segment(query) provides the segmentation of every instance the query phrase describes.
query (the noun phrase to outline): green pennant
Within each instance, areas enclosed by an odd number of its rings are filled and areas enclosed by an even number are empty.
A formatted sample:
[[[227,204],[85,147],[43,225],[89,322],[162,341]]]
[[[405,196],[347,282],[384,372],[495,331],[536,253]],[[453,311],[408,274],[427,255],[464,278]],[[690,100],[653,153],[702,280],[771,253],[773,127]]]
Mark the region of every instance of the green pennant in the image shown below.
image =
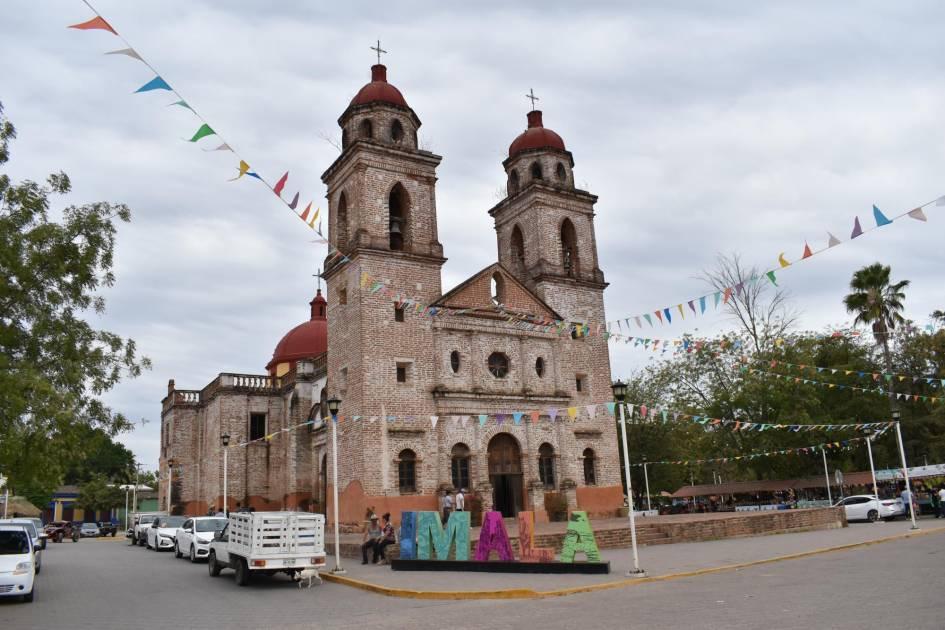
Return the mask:
[[[217,134],[213,131],[210,126],[206,124],[202,124],[200,127],[189,141],[191,142],[195,142],[204,137]]]
[[[778,286],[776,280],[775,273],[773,270],[767,272],[766,275],[769,280],[774,286]]]

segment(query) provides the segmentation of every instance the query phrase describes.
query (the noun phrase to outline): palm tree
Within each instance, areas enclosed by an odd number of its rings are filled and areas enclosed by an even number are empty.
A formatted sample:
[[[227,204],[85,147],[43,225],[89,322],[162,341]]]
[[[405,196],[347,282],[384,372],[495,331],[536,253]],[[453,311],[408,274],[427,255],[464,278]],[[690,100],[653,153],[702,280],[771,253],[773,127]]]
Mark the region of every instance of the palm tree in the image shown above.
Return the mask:
[[[940,323],[945,324],[945,310],[935,310],[930,315],[931,319]]]
[[[903,302],[905,298],[904,289],[909,286],[909,281],[905,280],[892,284],[890,278],[891,268],[878,262],[855,271],[850,283],[851,293],[844,297],[844,303],[848,313],[855,314],[854,323],[870,325],[877,343],[882,345],[886,372],[892,372],[892,361],[890,352],[889,333],[898,325],[904,324],[905,320],[901,313],[904,308]]]

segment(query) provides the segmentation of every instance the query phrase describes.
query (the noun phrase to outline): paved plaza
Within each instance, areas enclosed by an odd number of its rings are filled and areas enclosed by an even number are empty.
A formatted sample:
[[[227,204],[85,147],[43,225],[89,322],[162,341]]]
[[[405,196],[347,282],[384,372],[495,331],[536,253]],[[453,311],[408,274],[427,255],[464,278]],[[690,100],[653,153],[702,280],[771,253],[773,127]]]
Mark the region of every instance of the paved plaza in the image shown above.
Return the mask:
[[[205,566],[124,544],[121,539],[49,545],[34,604],[0,602],[0,621],[7,628],[90,628],[103,629],[136,628],[377,628],[482,628],[484,624],[548,628],[794,628],[880,628],[907,625],[911,630],[941,629],[945,615],[945,528],[942,521],[924,520],[919,536],[739,569],[560,597],[504,601],[435,601],[383,596],[332,582],[301,591],[286,578],[260,579],[243,589],[235,585],[230,571],[211,579]],[[666,545],[641,549],[641,557],[652,576],[745,562],[812,549],[864,542],[908,533],[908,523],[853,524],[848,529],[701,543]],[[421,589],[431,579],[440,588],[474,588],[480,579],[551,589],[574,583],[581,576],[474,576],[459,574],[399,574],[386,568],[352,565],[348,576]],[[628,551],[605,552],[614,565],[609,580],[621,580]],[[542,585],[537,579],[552,578],[557,582]]]

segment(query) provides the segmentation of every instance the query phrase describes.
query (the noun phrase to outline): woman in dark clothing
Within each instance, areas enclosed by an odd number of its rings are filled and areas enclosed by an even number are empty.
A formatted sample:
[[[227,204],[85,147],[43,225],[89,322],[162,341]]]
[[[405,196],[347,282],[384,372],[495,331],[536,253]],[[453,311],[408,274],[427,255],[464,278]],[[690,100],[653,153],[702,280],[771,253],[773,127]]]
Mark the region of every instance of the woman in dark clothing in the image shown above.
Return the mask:
[[[390,521],[390,513],[385,513],[383,516],[383,527],[380,541],[377,545],[376,549],[376,553],[380,555],[382,564],[388,564],[385,550],[387,546],[395,543],[396,541],[395,531],[393,526]]]

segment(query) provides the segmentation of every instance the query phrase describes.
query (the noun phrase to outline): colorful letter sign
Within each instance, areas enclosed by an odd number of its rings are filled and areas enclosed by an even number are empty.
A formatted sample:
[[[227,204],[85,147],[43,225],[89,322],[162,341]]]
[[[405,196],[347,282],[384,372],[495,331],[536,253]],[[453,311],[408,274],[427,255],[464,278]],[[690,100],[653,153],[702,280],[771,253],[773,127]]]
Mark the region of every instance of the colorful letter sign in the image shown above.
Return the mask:
[[[534,547],[534,513],[531,511],[523,511],[518,513],[518,523],[520,554],[520,560],[523,562],[552,562],[554,559],[554,550],[551,548],[538,548]]]
[[[401,513],[400,550],[399,557],[402,559],[416,559],[416,512],[410,511],[405,511]]]
[[[491,511],[485,513],[475,554],[475,561],[488,561],[491,550],[496,551],[500,561],[513,562],[514,558],[510,542],[504,523],[501,512]]]
[[[575,511],[571,513],[559,561],[563,562],[572,563],[577,552],[585,552],[588,562],[601,562],[601,556],[592,529],[585,511]]]
[[[455,540],[456,547],[455,559],[461,561],[469,561],[469,548],[470,512],[452,512],[449,517],[445,533],[438,512],[427,511],[419,513],[417,521],[417,558],[423,560],[431,560],[431,541],[436,554],[436,559],[443,560],[448,558],[450,548]]]

